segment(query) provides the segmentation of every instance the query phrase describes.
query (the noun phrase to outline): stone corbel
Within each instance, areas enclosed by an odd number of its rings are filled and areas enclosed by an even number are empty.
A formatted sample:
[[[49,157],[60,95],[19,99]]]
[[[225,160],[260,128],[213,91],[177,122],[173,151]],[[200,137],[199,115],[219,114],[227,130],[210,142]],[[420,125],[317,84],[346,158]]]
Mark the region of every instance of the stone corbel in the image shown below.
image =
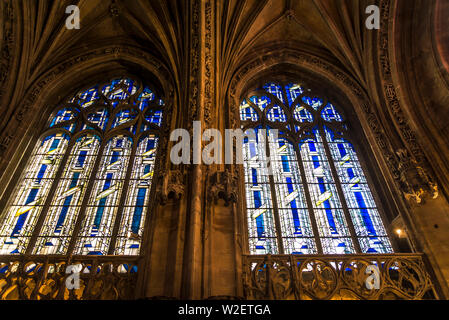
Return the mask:
[[[400,173],[399,184],[403,193],[405,198],[409,201],[414,201],[418,204],[423,203],[424,199],[429,196],[433,199],[438,198],[438,188],[437,183],[433,182],[422,166],[412,157],[406,149],[400,149],[396,151],[398,157],[399,163],[398,169]]]
[[[161,203],[164,204],[171,198],[178,200],[183,196],[185,190],[184,177],[184,173],[181,172],[181,170],[171,170],[168,174],[160,176],[161,182],[157,188],[157,193]]]
[[[227,170],[213,173],[209,178],[209,184],[208,195],[210,199],[216,203],[217,203],[219,198],[225,201],[225,206],[228,206],[232,202],[237,202],[237,186],[238,180],[236,175]]]

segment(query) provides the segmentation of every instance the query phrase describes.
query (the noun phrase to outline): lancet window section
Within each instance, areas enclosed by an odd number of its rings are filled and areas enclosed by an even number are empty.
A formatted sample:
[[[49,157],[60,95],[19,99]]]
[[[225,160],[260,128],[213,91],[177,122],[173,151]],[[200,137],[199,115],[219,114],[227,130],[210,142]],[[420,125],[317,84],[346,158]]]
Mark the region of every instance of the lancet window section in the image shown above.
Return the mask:
[[[60,105],[50,118],[47,126],[38,142],[17,186],[0,221],[0,254],[123,255],[140,255],[145,222],[149,216],[150,193],[155,167],[158,142],[164,107],[164,103],[150,87],[132,79],[120,78],[79,92]]]
[[[340,254],[363,253],[392,253],[393,249],[353,144],[350,141],[350,133],[342,115],[333,104],[324,97],[316,97],[303,85],[291,83],[284,86],[274,83],[267,83],[263,87],[244,99],[240,106],[240,118],[243,130],[255,129],[255,137],[249,136],[245,138],[243,147],[249,247],[250,254]]]

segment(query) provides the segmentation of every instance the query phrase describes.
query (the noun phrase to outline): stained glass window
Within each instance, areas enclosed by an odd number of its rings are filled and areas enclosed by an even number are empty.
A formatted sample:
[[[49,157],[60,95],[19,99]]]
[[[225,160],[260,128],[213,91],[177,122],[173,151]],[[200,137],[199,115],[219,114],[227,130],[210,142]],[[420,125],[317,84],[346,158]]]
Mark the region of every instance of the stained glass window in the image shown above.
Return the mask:
[[[149,87],[131,79],[117,79],[110,82],[80,91],[65,102],[54,112],[25,169],[21,181],[12,196],[0,222],[0,254],[21,254],[136,255],[140,254],[145,221],[149,213],[151,183],[155,168],[157,144],[163,113],[164,104]]]
[[[372,194],[352,143],[343,117],[334,105],[323,97],[315,97],[304,86],[292,83],[284,86],[274,83],[267,83],[252,96],[244,98],[240,107],[240,116],[242,128],[255,130],[255,135],[245,138],[243,147],[249,247],[250,254],[340,254],[363,253],[392,253],[393,249]]]

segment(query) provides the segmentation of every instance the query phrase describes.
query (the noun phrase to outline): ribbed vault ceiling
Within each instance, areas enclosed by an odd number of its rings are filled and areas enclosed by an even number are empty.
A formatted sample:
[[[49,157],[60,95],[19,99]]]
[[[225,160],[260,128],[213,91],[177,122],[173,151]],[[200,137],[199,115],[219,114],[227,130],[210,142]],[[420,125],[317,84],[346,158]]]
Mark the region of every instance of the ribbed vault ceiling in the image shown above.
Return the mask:
[[[189,17],[186,13],[191,5],[186,1],[157,1],[143,0],[137,1],[115,0],[78,0],[81,17],[81,30],[68,30],[65,26],[66,15],[61,14],[68,5],[74,4],[73,0],[50,1],[40,0],[38,1],[24,1],[21,10],[23,21],[22,39],[23,43],[22,60],[29,72],[27,78],[31,81],[47,68],[65,59],[75,51],[92,48],[102,43],[111,44],[121,40],[141,46],[165,63],[176,79],[181,79],[188,53]],[[364,0],[337,1],[332,0],[227,0],[217,2],[217,33],[219,37],[218,50],[219,64],[223,70],[233,71],[244,60],[245,56],[266,45],[276,43],[280,46],[288,46],[297,47],[336,62],[362,84],[366,81],[364,67],[367,57],[364,49],[368,30],[364,26],[364,9],[369,3]]]

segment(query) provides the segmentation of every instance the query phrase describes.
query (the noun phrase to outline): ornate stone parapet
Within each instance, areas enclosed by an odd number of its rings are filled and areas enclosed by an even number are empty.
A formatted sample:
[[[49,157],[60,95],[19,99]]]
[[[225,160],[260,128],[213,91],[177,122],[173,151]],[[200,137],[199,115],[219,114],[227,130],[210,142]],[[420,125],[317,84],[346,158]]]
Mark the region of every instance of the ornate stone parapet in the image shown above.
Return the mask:
[[[114,256],[74,256],[70,257],[58,256],[0,256],[0,300],[98,300],[135,299],[139,261],[140,257]],[[73,270],[67,269],[69,266],[75,266],[79,271],[79,285],[75,284],[74,280],[67,278],[74,276]],[[72,283],[75,287],[68,289],[67,282]]]
[[[437,295],[433,287],[432,281],[425,267],[422,255],[418,254],[387,254],[383,255],[371,254],[364,255],[250,255],[244,256],[243,265],[243,280],[245,299],[288,299],[305,300],[316,299],[325,300],[334,299],[355,300],[402,299],[438,299]],[[377,277],[378,281],[370,289],[367,283],[368,277]],[[378,275],[371,274],[369,266],[377,266]]]

